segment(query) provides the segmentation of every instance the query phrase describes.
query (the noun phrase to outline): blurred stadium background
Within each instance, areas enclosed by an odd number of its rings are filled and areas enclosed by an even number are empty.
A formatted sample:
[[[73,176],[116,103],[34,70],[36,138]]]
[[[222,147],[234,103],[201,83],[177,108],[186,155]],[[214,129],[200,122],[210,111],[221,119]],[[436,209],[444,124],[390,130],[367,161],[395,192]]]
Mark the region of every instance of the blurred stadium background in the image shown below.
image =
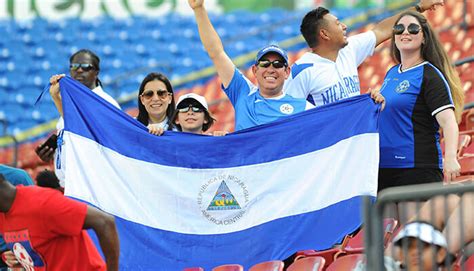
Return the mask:
[[[68,73],[68,61],[71,54],[81,48],[90,49],[98,54],[101,59],[100,77],[106,91],[118,100],[124,110],[133,116],[137,113],[137,90],[141,81],[148,72],[157,71],[166,74],[172,81],[177,96],[193,91],[205,96],[211,105],[211,110],[218,122],[212,129],[233,131],[234,115],[232,107],[222,91],[211,62],[201,45],[192,13],[185,0],[0,0],[0,163],[25,168],[34,178],[38,171],[52,166],[41,162],[34,152],[34,148],[54,132],[58,114],[48,94],[35,106],[35,101],[53,73]],[[371,0],[206,0],[207,9],[213,14],[211,18],[224,43],[225,49],[247,76],[253,78],[249,69],[258,49],[267,44],[276,43],[289,51],[291,63],[306,51],[306,45],[299,33],[300,21],[307,11],[319,5],[327,7],[350,27],[351,34],[370,29],[374,23],[400,10],[415,4],[415,1]],[[466,142],[462,154],[465,158],[463,168],[465,177],[474,174],[474,163],[469,155],[474,153],[474,144],[469,145],[474,127],[474,87],[474,45],[474,2],[470,0],[446,1],[445,7],[433,13],[427,12],[430,22],[438,32],[449,55],[456,64],[466,93],[466,110],[460,127]],[[376,53],[360,67],[361,88],[365,91],[370,88],[380,88],[385,73],[392,64],[387,43],[376,48]]]

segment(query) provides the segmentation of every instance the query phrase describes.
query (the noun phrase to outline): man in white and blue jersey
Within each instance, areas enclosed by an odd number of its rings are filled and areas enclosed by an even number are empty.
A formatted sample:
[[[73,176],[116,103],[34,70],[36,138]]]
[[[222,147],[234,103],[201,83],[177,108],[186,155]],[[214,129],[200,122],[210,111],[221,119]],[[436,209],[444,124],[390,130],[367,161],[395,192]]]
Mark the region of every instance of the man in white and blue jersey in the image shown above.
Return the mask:
[[[391,37],[393,25],[399,14],[388,18],[376,24],[372,30],[347,38],[347,26],[339,20],[324,7],[319,7],[306,14],[301,23],[300,30],[311,51],[306,53],[293,64],[291,74],[284,87],[285,92],[294,97],[307,99],[316,106],[321,106],[360,94],[360,84],[358,74],[358,67],[365,59],[373,54],[375,47]],[[443,4],[443,0],[420,0],[419,4],[409,9],[421,12],[428,10],[433,10],[438,6]]]
[[[229,98],[235,110],[235,129],[239,130],[267,123],[295,113],[304,111],[308,107],[312,107],[302,98],[294,98],[283,93],[283,84],[290,74],[291,69],[288,65],[288,58],[286,52],[277,46],[273,45],[267,46],[258,52],[255,64],[251,67],[258,83],[258,87],[251,83],[235,66],[231,59],[225,52],[220,38],[211,23],[203,4],[204,0],[188,0],[189,4],[194,11],[195,16],[201,40],[215,67],[223,85],[223,89]]]

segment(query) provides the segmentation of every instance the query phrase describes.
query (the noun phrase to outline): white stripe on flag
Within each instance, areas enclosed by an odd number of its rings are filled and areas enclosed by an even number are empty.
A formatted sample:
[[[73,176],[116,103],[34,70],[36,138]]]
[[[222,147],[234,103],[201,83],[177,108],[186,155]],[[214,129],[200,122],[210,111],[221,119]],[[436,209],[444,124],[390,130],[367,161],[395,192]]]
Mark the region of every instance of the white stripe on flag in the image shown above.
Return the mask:
[[[66,164],[81,166],[68,167],[66,194],[91,203],[121,218],[155,228],[182,233],[209,234],[228,233],[242,230],[280,218],[318,210],[341,201],[360,195],[376,195],[376,183],[363,180],[376,180],[377,174],[376,166],[366,170],[359,170],[367,165],[378,164],[378,134],[362,134],[339,142],[333,146],[310,153],[267,163],[231,168],[207,169],[193,169],[164,166],[129,158],[102,146],[94,141],[65,131]],[[212,221],[212,217],[219,217],[219,211],[207,211],[206,209],[213,198],[223,179],[241,208],[233,213],[226,211],[229,216]],[[234,221],[229,220],[240,211],[244,211],[243,215]],[[210,226],[220,221],[230,221],[215,228]]]

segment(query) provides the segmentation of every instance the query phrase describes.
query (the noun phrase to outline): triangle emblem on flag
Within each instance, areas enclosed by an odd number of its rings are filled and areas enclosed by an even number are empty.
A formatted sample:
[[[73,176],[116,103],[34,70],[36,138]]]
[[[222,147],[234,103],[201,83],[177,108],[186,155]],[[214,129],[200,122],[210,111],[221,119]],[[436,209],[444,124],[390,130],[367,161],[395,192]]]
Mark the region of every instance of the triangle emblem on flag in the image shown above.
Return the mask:
[[[222,181],[212,200],[207,209],[208,211],[223,210],[228,210],[241,209],[240,205],[239,204],[230,190],[225,182],[226,181]]]

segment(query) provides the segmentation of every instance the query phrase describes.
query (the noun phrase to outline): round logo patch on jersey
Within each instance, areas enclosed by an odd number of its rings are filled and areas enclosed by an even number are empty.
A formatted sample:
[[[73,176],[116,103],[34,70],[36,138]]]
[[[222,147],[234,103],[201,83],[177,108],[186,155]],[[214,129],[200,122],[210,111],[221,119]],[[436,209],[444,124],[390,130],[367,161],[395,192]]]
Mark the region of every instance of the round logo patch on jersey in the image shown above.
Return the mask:
[[[34,269],[34,264],[32,259],[26,249],[19,243],[15,243],[13,247],[13,251],[15,256],[17,260],[22,266],[25,270],[29,271],[33,271]]]
[[[294,109],[294,107],[292,105],[288,104],[283,104],[280,106],[280,110],[283,114],[287,114],[288,115],[293,113]]]
[[[410,84],[408,80],[405,80],[403,81],[399,84],[395,90],[398,93],[402,93],[406,91],[410,86]]]

